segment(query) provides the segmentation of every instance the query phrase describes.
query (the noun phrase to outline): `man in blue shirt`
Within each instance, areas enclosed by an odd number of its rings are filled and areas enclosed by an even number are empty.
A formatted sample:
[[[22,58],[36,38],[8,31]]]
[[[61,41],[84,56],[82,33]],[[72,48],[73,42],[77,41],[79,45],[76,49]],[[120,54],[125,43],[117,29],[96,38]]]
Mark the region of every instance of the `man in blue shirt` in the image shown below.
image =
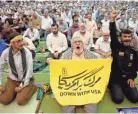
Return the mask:
[[[2,27],[0,27],[0,57],[2,53],[7,47],[5,42],[2,38],[2,33],[1,35]]]

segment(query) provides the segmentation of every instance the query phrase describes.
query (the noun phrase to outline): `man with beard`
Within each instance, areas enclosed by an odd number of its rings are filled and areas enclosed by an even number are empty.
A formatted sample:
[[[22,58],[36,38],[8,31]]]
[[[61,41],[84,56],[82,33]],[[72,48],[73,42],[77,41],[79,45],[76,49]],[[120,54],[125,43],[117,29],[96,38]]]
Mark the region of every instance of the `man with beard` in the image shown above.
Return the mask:
[[[71,48],[69,49],[64,53],[63,54],[60,59],[67,59],[76,60],[83,59],[81,60],[90,59],[97,59],[97,57],[92,53],[86,49],[85,49],[83,41],[84,40],[80,37],[73,37],[72,40],[71,44]],[[95,104],[86,104],[88,105],[78,106],[81,107],[84,109],[84,112],[89,113],[96,113],[97,111],[97,105]],[[63,108],[62,106],[63,113],[72,113],[76,112],[75,109],[77,106],[64,106]]]
[[[86,49],[85,49],[83,41],[84,40],[80,37],[73,37],[71,41],[71,48],[70,48],[66,51],[64,52],[60,58],[60,59],[73,60],[78,60],[83,59],[81,60],[90,59],[97,59],[97,56],[96,56],[92,53]],[[76,112],[75,108],[77,107],[78,109],[79,107],[84,109],[82,110],[87,113],[96,113],[97,111],[97,104],[87,104],[85,105],[77,106],[73,105],[69,106],[63,106],[62,109],[63,113],[74,113]],[[52,58],[47,58],[47,63],[49,63]]]
[[[65,35],[62,33],[58,31],[58,25],[56,24],[52,24],[51,27],[52,33],[48,34],[46,44],[47,42],[47,47],[50,52],[51,52],[52,56],[52,58],[57,59],[59,59],[62,54],[68,47],[67,43],[67,39]]]
[[[36,91],[36,86],[34,85],[34,81],[32,77],[33,75],[33,61],[31,52],[27,49],[23,47],[23,40],[22,36],[18,35],[19,36],[12,37],[10,43],[10,47],[3,51],[3,52],[0,59],[0,96],[0,103],[6,105],[10,103],[16,98],[16,101],[18,105],[25,105],[31,98]],[[2,73],[4,69],[4,67],[7,62],[8,64],[9,70],[9,74],[5,86],[3,86],[1,82],[2,80]]]
[[[115,19],[117,15],[117,12],[115,11],[113,11],[111,15],[110,29],[111,43],[111,47],[113,59],[112,64],[110,77],[109,86],[111,97],[113,102],[117,103],[118,104],[122,103],[124,99],[124,95],[127,97],[130,102],[134,103],[138,102],[138,92],[136,87],[135,86],[134,79],[135,79],[137,75],[137,71],[138,65],[137,67],[138,59],[137,53],[133,47],[131,47],[131,43],[132,37],[131,31],[127,29],[121,31],[120,36],[121,42],[119,42],[116,33],[116,26]]]

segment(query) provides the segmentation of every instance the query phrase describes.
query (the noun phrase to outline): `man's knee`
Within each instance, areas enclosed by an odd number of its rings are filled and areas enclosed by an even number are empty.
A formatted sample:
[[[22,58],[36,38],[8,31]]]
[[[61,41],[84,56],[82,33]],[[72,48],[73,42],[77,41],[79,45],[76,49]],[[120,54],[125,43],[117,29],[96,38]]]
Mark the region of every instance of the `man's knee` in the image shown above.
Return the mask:
[[[124,93],[128,100],[133,103],[137,103],[138,101],[138,92],[136,88],[128,88],[124,90]]]
[[[0,103],[4,105],[7,105],[12,102],[7,99],[0,99]]]
[[[13,101],[15,99],[11,96],[8,96],[3,94],[1,95],[0,96],[0,103],[4,105],[7,105]]]
[[[116,103],[116,104],[120,104],[124,101],[124,97],[118,96],[114,96],[113,98],[112,96],[112,101]]]
[[[27,95],[23,93],[26,91],[24,91],[21,93],[17,94],[17,96],[16,100],[18,105],[24,105],[28,103],[28,102],[32,97],[37,90],[36,86],[33,86],[31,90],[29,90],[29,94],[27,91],[28,94]]]
[[[133,103],[137,103],[138,101],[138,94],[135,95],[135,93],[133,96],[129,98],[129,101]]]

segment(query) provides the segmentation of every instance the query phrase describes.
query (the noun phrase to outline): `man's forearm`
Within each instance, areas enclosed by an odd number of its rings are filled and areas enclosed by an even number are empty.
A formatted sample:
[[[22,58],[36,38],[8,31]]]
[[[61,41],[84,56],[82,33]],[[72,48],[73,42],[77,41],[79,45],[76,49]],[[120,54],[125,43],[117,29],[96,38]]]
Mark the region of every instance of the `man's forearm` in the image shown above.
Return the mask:
[[[103,56],[106,54],[106,53],[99,49],[95,49],[95,52]]]
[[[115,18],[113,17],[111,17],[111,22],[115,22]]]

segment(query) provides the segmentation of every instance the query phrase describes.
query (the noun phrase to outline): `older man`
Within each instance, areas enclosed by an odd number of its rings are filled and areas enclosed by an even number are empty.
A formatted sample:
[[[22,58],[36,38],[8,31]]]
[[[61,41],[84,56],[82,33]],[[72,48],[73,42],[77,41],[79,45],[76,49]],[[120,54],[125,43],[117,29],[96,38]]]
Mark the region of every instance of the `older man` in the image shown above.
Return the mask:
[[[73,37],[72,40],[72,44],[70,49],[69,49],[64,53],[63,54],[60,59],[70,59],[74,60],[83,59],[81,60],[90,59],[96,59],[97,57],[92,53],[86,49],[85,48],[83,41],[84,40],[80,37]],[[97,105],[95,104],[88,104],[81,107],[84,107],[84,111],[87,113],[96,113],[97,111]],[[61,109],[63,109],[63,113],[74,113],[75,111],[75,107],[77,106],[65,106]]]
[[[74,37],[82,37],[84,43],[84,47],[89,50],[90,50],[91,47],[94,47],[92,34],[90,34],[87,30],[86,32],[86,27],[84,23],[80,23],[79,28],[79,30],[74,33],[73,36]]]
[[[98,57],[96,56],[91,52],[86,49],[85,49],[83,41],[84,40],[80,37],[73,37],[71,43],[71,48],[70,48],[66,51],[64,52],[60,58],[61,59],[67,59],[76,60],[83,59],[81,60],[90,59],[95,59]],[[83,107],[84,111],[87,113],[96,113],[97,111],[97,105],[95,104],[88,104],[84,105],[78,107]],[[76,112],[75,109],[77,106],[71,105],[73,106],[63,106],[62,109],[63,113],[72,113]],[[49,63],[49,61],[53,58],[48,57],[50,58],[47,58],[47,62]]]
[[[31,99],[32,95],[36,92],[36,88],[33,82],[34,82],[32,77],[33,75],[33,61],[31,52],[27,49],[23,47],[23,41],[22,36],[18,35],[18,36],[13,37],[10,42],[11,46],[5,50],[3,52],[0,59],[0,93],[1,91],[0,98],[0,103],[6,105],[10,103],[16,98],[16,101],[18,105],[24,105]],[[5,85],[6,86],[3,86],[1,80],[2,82],[2,73],[4,69],[4,67],[6,63],[8,63],[9,69],[9,73],[7,81]]]
[[[107,58],[111,56],[111,52],[110,43],[109,31],[105,31],[104,33],[103,31],[103,37],[100,37],[96,42],[95,47],[95,51],[97,54],[99,58]]]

